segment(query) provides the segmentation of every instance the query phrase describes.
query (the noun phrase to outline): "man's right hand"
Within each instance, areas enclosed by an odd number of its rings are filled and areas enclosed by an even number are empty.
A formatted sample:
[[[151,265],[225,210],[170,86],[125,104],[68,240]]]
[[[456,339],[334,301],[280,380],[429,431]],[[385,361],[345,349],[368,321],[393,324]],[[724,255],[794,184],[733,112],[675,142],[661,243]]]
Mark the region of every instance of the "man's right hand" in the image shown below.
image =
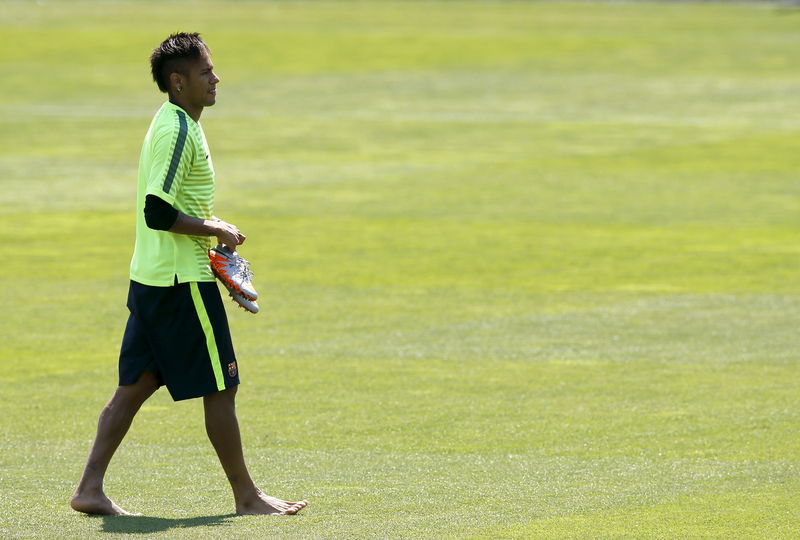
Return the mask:
[[[225,244],[232,251],[236,251],[236,246],[243,244],[246,239],[245,235],[241,233],[237,227],[218,218],[214,217],[211,222],[214,233],[220,243]]]
[[[226,222],[215,217],[208,219],[203,219],[190,216],[178,211],[177,219],[169,231],[174,233],[201,236],[216,236],[219,242],[226,245],[232,251],[236,251],[236,247],[244,242],[246,238],[235,225]]]

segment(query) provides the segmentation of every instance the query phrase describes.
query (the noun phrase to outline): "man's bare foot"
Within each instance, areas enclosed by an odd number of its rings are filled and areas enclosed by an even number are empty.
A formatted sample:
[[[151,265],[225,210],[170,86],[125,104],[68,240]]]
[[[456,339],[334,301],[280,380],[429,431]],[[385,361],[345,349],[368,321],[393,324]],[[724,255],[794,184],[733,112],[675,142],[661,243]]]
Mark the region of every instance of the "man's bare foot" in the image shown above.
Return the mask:
[[[102,491],[89,493],[79,493],[76,491],[71,498],[70,505],[74,510],[88,514],[101,515],[134,515],[121,508],[107,497]]]
[[[309,503],[307,501],[291,502],[266,495],[258,489],[253,496],[236,504],[236,511],[238,515],[291,515],[296,514],[305,507]]]

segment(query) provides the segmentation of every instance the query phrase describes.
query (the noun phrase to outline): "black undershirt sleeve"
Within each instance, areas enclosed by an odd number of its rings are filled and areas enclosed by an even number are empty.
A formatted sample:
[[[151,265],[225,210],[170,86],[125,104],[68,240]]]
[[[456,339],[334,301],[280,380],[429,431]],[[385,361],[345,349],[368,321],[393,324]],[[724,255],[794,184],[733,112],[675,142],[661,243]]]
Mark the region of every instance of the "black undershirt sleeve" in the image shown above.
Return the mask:
[[[178,211],[168,203],[162,199],[154,195],[148,194],[146,197],[144,210],[145,220],[148,227],[155,230],[168,230],[173,226],[177,219],[178,215]]]

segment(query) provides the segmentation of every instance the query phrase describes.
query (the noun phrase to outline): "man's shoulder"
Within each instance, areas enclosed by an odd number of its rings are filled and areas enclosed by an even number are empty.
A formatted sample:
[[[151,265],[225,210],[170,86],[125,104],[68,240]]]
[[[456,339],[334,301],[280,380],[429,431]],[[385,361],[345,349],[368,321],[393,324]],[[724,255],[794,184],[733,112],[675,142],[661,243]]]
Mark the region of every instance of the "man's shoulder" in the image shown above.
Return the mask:
[[[151,142],[154,143],[161,142],[169,145],[173,139],[183,139],[185,144],[194,145],[197,135],[196,130],[193,125],[194,123],[182,109],[168,102],[166,102],[156,113],[151,124],[148,135]]]
[[[170,133],[186,128],[188,124],[186,114],[184,111],[168,102],[165,102],[162,106],[155,114],[151,126],[151,131],[159,133],[165,132]]]

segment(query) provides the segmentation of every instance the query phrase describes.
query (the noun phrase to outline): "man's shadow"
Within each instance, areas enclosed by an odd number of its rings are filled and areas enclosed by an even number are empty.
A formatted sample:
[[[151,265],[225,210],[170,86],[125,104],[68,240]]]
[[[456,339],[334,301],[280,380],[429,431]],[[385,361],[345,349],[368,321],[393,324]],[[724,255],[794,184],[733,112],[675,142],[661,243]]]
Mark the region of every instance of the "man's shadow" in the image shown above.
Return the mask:
[[[202,526],[226,526],[237,514],[225,514],[213,516],[201,516],[189,518],[166,518],[143,516],[102,516],[103,521],[102,532],[109,533],[121,533],[144,534],[161,532],[176,528],[188,528]]]

